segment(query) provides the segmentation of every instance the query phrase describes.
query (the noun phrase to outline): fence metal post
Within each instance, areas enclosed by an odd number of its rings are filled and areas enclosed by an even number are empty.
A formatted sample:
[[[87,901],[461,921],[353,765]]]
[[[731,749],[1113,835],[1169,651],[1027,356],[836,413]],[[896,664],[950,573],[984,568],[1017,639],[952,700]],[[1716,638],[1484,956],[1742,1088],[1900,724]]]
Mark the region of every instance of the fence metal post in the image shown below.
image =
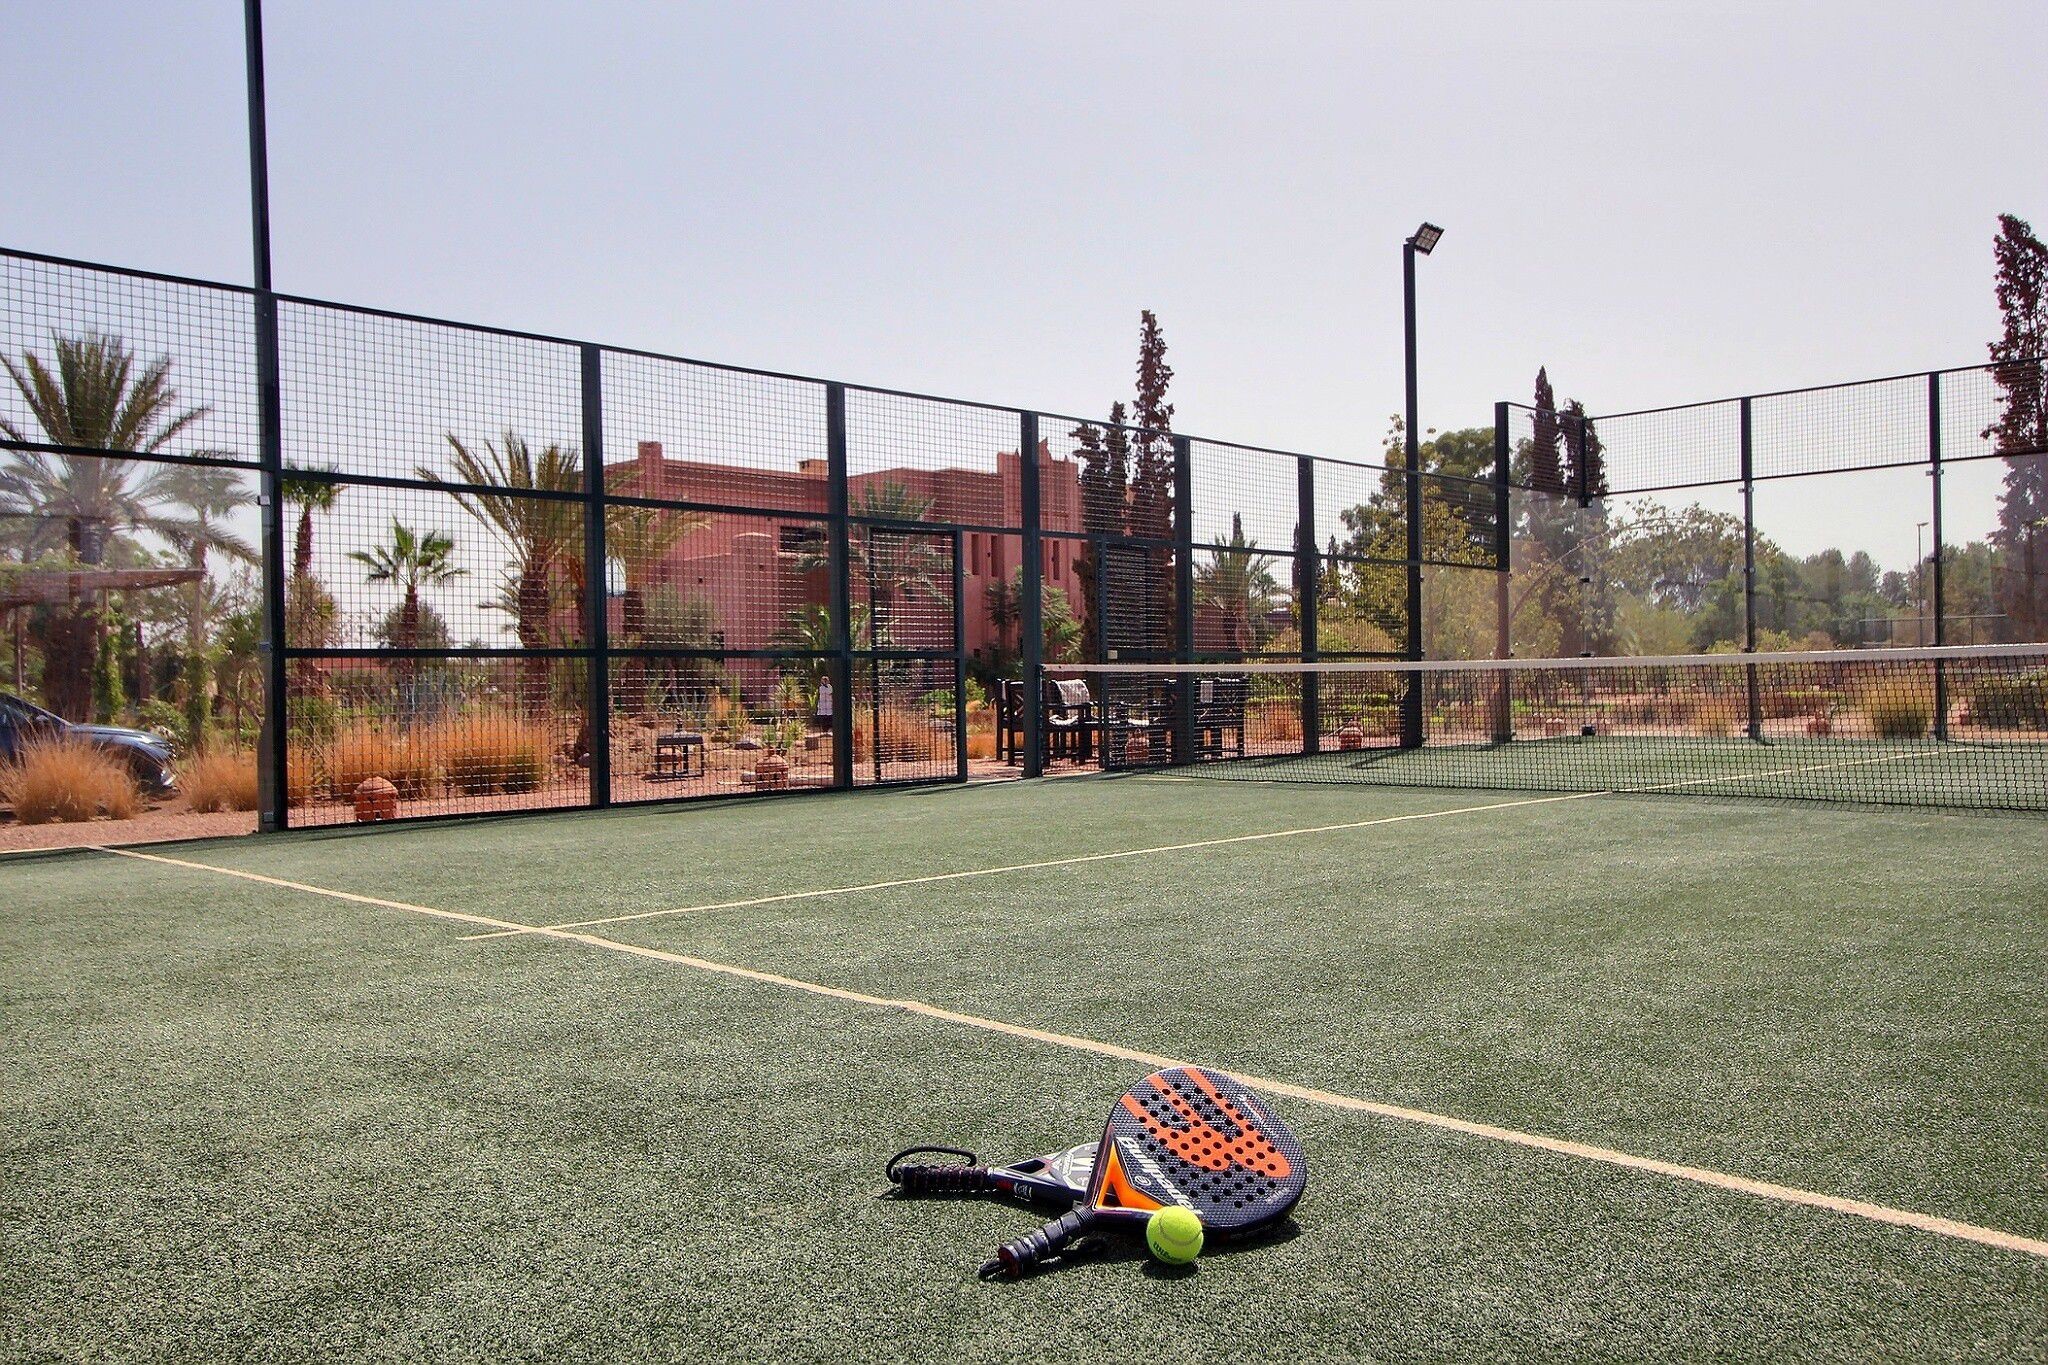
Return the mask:
[[[1315,521],[1314,461],[1309,456],[1297,459],[1296,595],[1302,661],[1315,662],[1319,653],[1319,607],[1321,572]],[[1310,671],[1302,676],[1301,707],[1304,753],[1313,754],[1320,750],[1320,675]]]
[[[596,346],[587,344],[580,347],[583,457],[585,465],[584,540],[585,625],[589,687],[588,717],[590,793],[592,806],[602,808],[611,805],[611,733],[608,553],[606,538],[602,379],[602,351]]]
[[[1502,401],[1495,403],[1495,443],[1492,479],[1495,512],[1494,547],[1496,566],[1495,591],[1496,626],[1495,657],[1504,660],[1512,655],[1511,622],[1511,537],[1509,403]],[[1511,672],[1504,670],[1499,675],[1492,737],[1497,743],[1513,739]]]
[[[965,571],[963,561],[964,533],[956,527],[950,532],[952,605],[954,732],[956,751],[956,778],[963,783],[969,779],[969,762],[967,748],[967,659],[965,621]]]
[[[259,824],[264,831],[285,830],[290,824],[287,770],[289,759],[289,704],[290,660],[288,654],[282,459],[280,371],[277,300],[267,287],[255,295],[259,398],[261,535],[265,605],[266,692],[259,764]]]
[[[1744,533],[1744,653],[1754,653],[1757,647],[1754,489],[1752,400],[1745,396],[1739,402],[1740,471],[1742,484]],[[1754,664],[1745,666],[1748,735],[1752,740],[1760,739],[1762,726],[1761,701],[1756,668]]]
[[[835,693],[832,721],[834,786],[848,789],[854,785],[854,661],[852,641],[848,507],[845,387],[836,381],[825,384],[827,439],[827,498],[829,553],[828,557],[832,612],[833,682]],[[870,620],[871,646],[875,623]]]
[[[260,0],[244,0],[246,92],[250,167],[256,362],[258,389],[261,537],[265,607],[266,693],[258,748],[259,826],[265,832],[289,827],[289,798],[286,777],[289,743],[288,697],[289,675],[285,593],[281,407],[278,310],[272,279],[263,49]]]
[[[1019,616],[1022,699],[1023,776],[1042,776],[1044,759],[1042,748],[1043,657],[1041,502],[1041,475],[1038,463],[1039,430],[1037,413],[1020,413],[1020,501],[1022,540]],[[1095,571],[1099,583],[1103,575],[1099,557]]]
[[[1593,498],[1591,485],[1589,461],[1587,457],[1588,444],[1587,435],[1589,422],[1582,410],[1571,414],[1571,450],[1576,476],[1576,498],[1581,509],[1589,509]]]
[[[1943,555],[1943,460],[1939,371],[1928,374],[1928,439],[1931,492],[1931,561],[1915,567],[1917,572],[1929,574],[1930,598],[1922,608],[1932,616],[1932,641],[1937,646],[1946,645]],[[1934,732],[1937,739],[1948,739],[1948,680],[1944,663],[1938,659],[1934,665],[1935,710],[1934,715]]]
[[[1173,437],[1174,466],[1176,647],[1174,657],[1182,663],[1194,660],[1193,552],[1191,441],[1185,436]],[[1195,697],[1198,679],[1191,675],[1184,676],[1179,687],[1173,759],[1177,765],[1195,762]]]

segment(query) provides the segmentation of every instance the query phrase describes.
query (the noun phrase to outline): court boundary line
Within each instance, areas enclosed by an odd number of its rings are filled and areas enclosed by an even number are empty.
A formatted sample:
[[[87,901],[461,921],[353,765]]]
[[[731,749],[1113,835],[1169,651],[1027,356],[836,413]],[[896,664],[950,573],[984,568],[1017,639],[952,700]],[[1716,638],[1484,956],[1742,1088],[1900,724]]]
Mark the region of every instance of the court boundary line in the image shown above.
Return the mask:
[[[523,933],[590,928],[720,910],[744,908],[884,890],[1268,840],[1343,831],[1404,822],[1587,799],[1609,793],[1575,792],[1537,796],[1307,827],[1260,832],[1142,848],[1104,851],[1010,865],[968,869],[848,886],[823,888],[505,930],[464,936],[466,941],[514,936]]]
[[[1416,1124],[1443,1131],[1796,1206],[1815,1209],[2048,1260],[2048,1241],[1996,1228],[1632,1153],[1365,1098],[1219,1067],[1256,1089],[1340,1110]],[[899,1012],[1080,1052],[1157,1067],[1191,1064],[1183,1060],[1103,1041],[957,1011],[912,999],[886,997],[566,929],[534,928],[526,933],[735,979],[773,986],[848,1003]],[[511,925],[491,917],[336,890],[262,874],[128,849],[88,845],[104,854],[226,876],[302,893],[457,922]]]
[[[1307,835],[1345,831],[1415,821],[1628,794],[1647,794],[1721,782],[1744,781],[1917,758],[1923,755],[1907,752],[1826,764],[1793,767],[1758,773],[1690,779],[1646,786],[1550,794],[1316,826],[1232,836],[1136,849],[1114,850],[1004,866],[962,870],[848,886],[817,889],[465,935],[463,941],[476,941],[551,930],[583,929],[722,910],[748,908],[990,876]],[[1197,782],[1212,779],[1166,774],[1137,774],[1138,780]],[[1302,786],[1300,778],[1215,778],[1219,781],[1249,781]],[[1389,786],[1382,790],[1428,791],[1427,786]]]

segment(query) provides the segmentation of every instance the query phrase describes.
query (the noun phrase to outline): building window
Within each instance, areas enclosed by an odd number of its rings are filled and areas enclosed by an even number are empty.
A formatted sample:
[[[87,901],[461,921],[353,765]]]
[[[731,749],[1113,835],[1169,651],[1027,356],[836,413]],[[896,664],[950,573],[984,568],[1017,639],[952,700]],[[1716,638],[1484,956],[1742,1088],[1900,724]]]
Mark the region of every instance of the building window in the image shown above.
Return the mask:
[[[782,555],[822,557],[825,551],[824,539],[820,527],[807,523],[783,524],[778,528],[778,550]]]

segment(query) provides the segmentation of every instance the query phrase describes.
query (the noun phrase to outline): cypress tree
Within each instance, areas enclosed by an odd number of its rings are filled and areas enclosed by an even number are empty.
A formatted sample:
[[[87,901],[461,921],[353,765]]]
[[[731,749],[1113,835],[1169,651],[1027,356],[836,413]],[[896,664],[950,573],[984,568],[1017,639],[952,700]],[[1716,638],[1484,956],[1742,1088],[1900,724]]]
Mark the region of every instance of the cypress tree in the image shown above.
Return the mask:
[[[2004,213],[1994,245],[1996,267],[1995,294],[2003,322],[2001,337],[1990,345],[1993,377],[2002,393],[2000,418],[1981,433],[2007,458],[1997,524],[1989,538],[2003,556],[1996,597],[2012,640],[2033,641],[2048,638],[2048,358],[2048,248],[2035,236],[2028,222]]]

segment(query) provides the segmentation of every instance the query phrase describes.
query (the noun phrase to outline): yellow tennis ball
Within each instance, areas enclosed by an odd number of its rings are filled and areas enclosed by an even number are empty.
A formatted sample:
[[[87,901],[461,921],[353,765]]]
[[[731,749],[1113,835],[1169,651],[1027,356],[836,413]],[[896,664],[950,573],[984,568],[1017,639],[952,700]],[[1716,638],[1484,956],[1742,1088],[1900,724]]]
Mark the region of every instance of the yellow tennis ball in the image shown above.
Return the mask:
[[[1177,1205],[1170,1205],[1155,1211],[1146,1222],[1146,1240],[1149,1251],[1160,1262],[1170,1265],[1184,1265],[1193,1262],[1202,1250],[1205,1230],[1199,1216],[1191,1210]]]

